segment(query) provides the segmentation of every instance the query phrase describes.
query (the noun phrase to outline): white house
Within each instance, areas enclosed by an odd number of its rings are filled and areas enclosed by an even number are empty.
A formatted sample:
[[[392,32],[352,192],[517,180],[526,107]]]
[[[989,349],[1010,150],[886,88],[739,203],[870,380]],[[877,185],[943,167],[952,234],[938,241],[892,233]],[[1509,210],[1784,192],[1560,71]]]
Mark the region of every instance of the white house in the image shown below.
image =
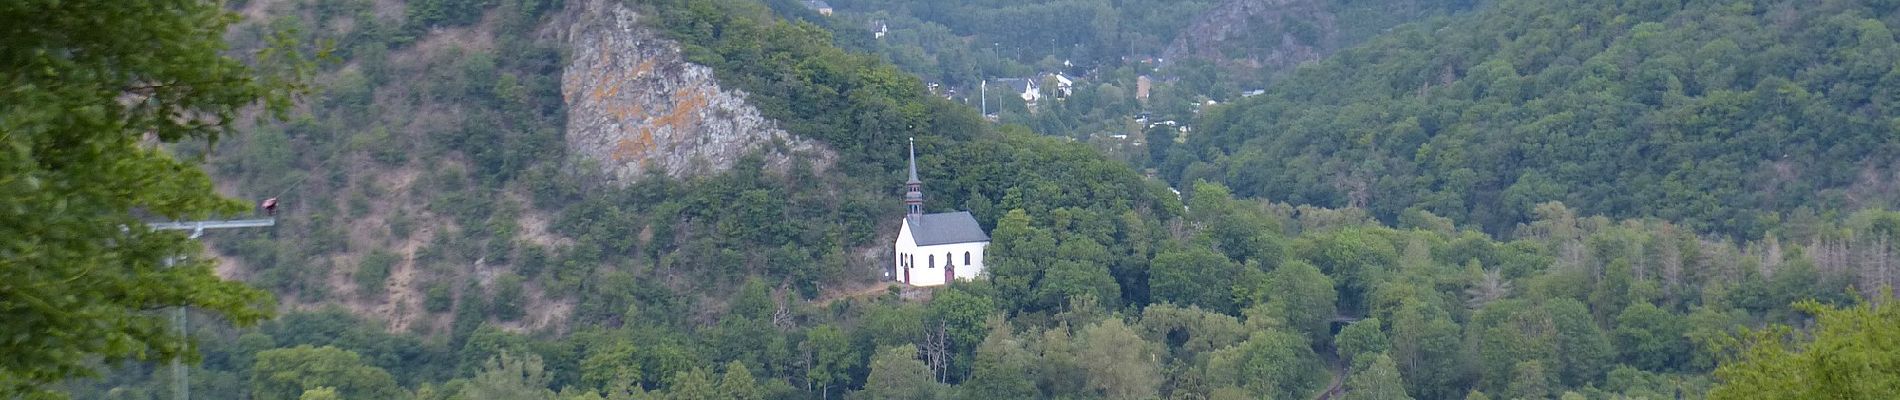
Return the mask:
[[[833,9],[829,4],[822,0],[807,0],[803,2],[806,7],[817,12],[822,15],[829,16],[833,14]]]
[[[999,87],[1009,93],[1018,95],[1025,103],[1033,106],[1041,96],[1040,86],[1036,79],[1030,78],[1003,78],[1001,79],[995,79]]]
[[[909,178],[906,184],[906,217],[902,220],[899,234],[895,242],[890,274],[894,281],[914,286],[936,286],[945,284],[954,279],[973,279],[981,275],[984,269],[985,250],[991,240],[968,211],[923,214],[921,184],[917,176],[913,143],[910,153]]]
[[[1043,79],[1054,83],[1056,89],[1055,92],[1058,96],[1065,97],[1073,96],[1074,81],[1059,72],[1054,73],[1048,73],[1043,75]]]

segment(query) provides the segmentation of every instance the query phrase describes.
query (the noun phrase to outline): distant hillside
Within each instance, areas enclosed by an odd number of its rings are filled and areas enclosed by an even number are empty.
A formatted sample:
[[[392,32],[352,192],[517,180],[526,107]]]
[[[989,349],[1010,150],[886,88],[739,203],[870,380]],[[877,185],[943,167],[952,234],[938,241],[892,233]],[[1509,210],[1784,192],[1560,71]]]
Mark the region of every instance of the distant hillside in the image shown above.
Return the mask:
[[[1141,114],[1161,120],[1187,121],[1208,100],[1227,101],[1268,86],[1300,64],[1311,62],[1405,23],[1467,12],[1479,6],[1479,2],[1464,0],[1412,0],[1375,2],[1346,0],[1222,0],[1108,1],[1072,0],[994,1],[837,0],[832,15],[821,15],[799,0],[767,1],[775,13],[827,29],[838,47],[874,54],[931,85],[932,92],[995,115],[1001,123],[1027,126],[1037,133],[1085,141],[1114,158],[1146,165],[1135,154],[1148,152],[1142,145],[1144,126],[1134,120]],[[1033,103],[981,86],[983,79],[1043,77],[1041,101]],[[1059,72],[1074,85],[1063,90],[1050,74]]]
[[[1033,65],[1045,59],[1067,61],[1082,69],[1118,66],[1148,58],[1184,59],[1197,58],[1240,69],[1278,71],[1370,37],[1392,26],[1430,16],[1468,10],[1478,2],[1471,0],[1412,0],[1384,2],[1345,0],[1182,0],[1123,2],[1072,0],[1002,1],[988,0],[922,1],[904,0],[830,0],[844,19],[863,23],[831,25],[832,30],[848,35],[842,42],[874,47],[869,34],[878,21],[891,31],[890,46],[906,49],[887,52],[895,63],[935,80],[956,83],[967,78],[954,72],[997,73],[986,62],[996,57]],[[915,71],[932,57],[945,73],[941,78],[933,71]],[[969,70],[971,62],[978,64],[976,72]]]
[[[1075,146],[990,129],[972,110],[926,95],[921,82],[870,57],[842,52],[811,26],[772,22],[763,6],[625,2],[607,0],[383,3],[360,0],[248,2],[244,13],[279,17],[232,32],[237,46],[255,45],[268,29],[294,28],[306,43],[334,42],[340,60],[322,73],[302,112],[287,123],[257,126],[221,145],[212,164],[224,190],[245,198],[281,197],[284,207],[280,228],[268,235],[225,236],[213,245],[232,260],[223,272],[273,291],[293,311],[338,306],[399,331],[451,335],[459,342],[484,322],[519,332],[563,332],[573,325],[618,324],[633,318],[683,324],[707,321],[724,308],[721,294],[752,278],[804,299],[859,290],[878,281],[898,215],[905,139],[916,137],[930,210],[971,209],[988,226],[1010,208],[1073,209],[1093,220],[1117,219],[1133,208],[1151,209],[1161,191],[1129,168]],[[480,13],[433,13],[433,9],[474,6]],[[638,315],[624,315],[634,301],[655,301]],[[1024,198],[1016,187],[1056,188]]]
[[[1162,53],[1166,59],[1203,59],[1234,70],[1240,75],[1255,74],[1264,82],[1303,63],[1318,59],[1346,47],[1357,44],[1400,24],[1468,10],[1475,6],[1476,0],[1417,0],[1395,1],[1323,0],[1228,0],[1185,21],[1178,21],[1182,27]]]
[[[1811,223],[1806,235],[1725,241],[1667,221],[1584,216],[1559,203],[1541,203],[1523,233],[1504,241],[1424,213],[1406,213],[1396,228],[1380,224],[1364,211],[1233,198],[1222,184],[1197,182],[1178,193],[1083,145],[984,122],[973,110],[931,96],[919,81],[873,56],[845,52],[818,26],[779,19],[769,5],[745,0],[422,0],[249,2],[245,13],[278,19],[232,33],[241,49],[272,31],[298,33],[307,44],[335,40],[343,62],[327,67],[297,119],[247,128],[214,155],[214,171],[234,194],[284,199],[276,230],[212,238],[230,274],[277,293],[287,312],[253,329],[197,318],[189,326],[205,357],[189,374],[193,392],[212,398],[528,399],[1127,398],[1314,398],[1325,392],[1374,398],[1632,398],[1697,397],[1731,383],[1709,374],[1733,349],[1722,346],[1737,329],[1812,321],[1792,302],[1856,303],[1896,280],[1900,212],[1861,211],[1844,221]],[[904,143],[916,137],[927,210],[970,210],[992,237],[982,277],[940,288],[875,286],[898,218]],[[74,398],[159,398],[174,376],[160,363],[133,363],[69,386]]]
[[[1900,22],[1890,2],[1823,1],[1664,2],[1576,2],[1500,1],[1472,14],[1428,24],[1409,25],[1300,70],[1263,96],[1205,113],[1186,145],[1158,152],[1162,174],[1179,183],[1205,179],[1229,183],[1237,194],[1305,204],[1366,207],[1388,222],[1414,208],[1504,233],[1530,218],[1535,204],[1556,199],[1588,213],[1678,220],[1693,228],[1757,237],[1787,219],[1810,220],[1831,210],[1896,206],[1896,116],[1900,116],[1900,51],[1890,26]]]

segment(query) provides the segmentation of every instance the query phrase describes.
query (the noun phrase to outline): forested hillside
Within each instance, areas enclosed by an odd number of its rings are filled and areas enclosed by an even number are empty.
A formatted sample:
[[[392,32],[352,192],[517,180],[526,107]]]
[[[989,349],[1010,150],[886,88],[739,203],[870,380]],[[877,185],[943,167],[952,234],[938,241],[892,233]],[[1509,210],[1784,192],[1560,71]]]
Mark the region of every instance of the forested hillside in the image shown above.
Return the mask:
[[[1695,230],[1754,237],[1844,210],[1894,206],[1896,85],[1900,83],[1893,25],[1900,22],[1888,1],[1580,2],[1498,1],[1471,15],[1400,28],[1369,43],[1298,71],[1265,95],[1205,114],[1188,145],[1167,151],[1153,160],[1172,181],[1208,179],[1229,183],[1238,194],[1303,204],[1365,207],[1387,222],[1409,209],[1423,210],[1502,234],[1531,219],[1536,204],[1559,200],[1588,214],[1673,219]]]
[[[831,30],[839,47],[871,53],[924,80],[937,95],[982,108],[1004,122],[1032,127],[1036,133],[1089,140],[1118,159],[1132,159],[1143,150],[1131,144],[1126,136],[1142,137],[1137,116],[1186,121],[1205,100],[1231,100],[1275,80],[1296,66],[1369,39],[1390,27],[1477,8],[1470,0],[1403,0],[1399,2],[1352,2],[1348,0],[1168,0],[1164,2],[1103,2],[1099,0],[1037,0],[1030,2],[875,0],[839,0],[832,15],[822,15],[799,0],[772,0],[772,11]],[[994,86],[983,96],[980,82],[1020,78],[1041,81],[1042,102],[1027,102]],[[1070,89],[1059,89],[1050,74],[1060,74],[1074,83]]]
[[[1367,39],[1388,28],[1417,19],[1471,9],[1476,4],[1468,0],[1445,0],[1377,2],[1326,0],[1266,1],[1244,0],[1095,1],[1082,0],[992,1],[839,0],[827,3],[839,10],[838,24],[795,9],[791,13],[820,21],[840,35],[840,43],[879,52],[897,65],[930,81],[962,86],[985,76],[1024,75],[1030,68],[1074,70],[1112,69],[1158,58],[1196,59],[1241,71],[1272,73]],[[889,37],[877,38],[869,33],[881,28],[890,31]]]
[[[517,332],[567,332],[569,327],[632,321],[707,323],[725,306],[720,295],[753,278],[796,298],[832,297],[876,283],[894,227],[905,138],[916,136],[933,209],[972,209],[987,225],[1011,208],[1068,209],[1085,221],[1109,221],[1135,209],[1154,210],[1163,189],[1116,162],[1022,132],[995,133],[967,109],[925,95],[917,80],[863,55],[848,54],[830,46],[826,34],[807,26],[771,22],[768,10],[755,4],[632,4],[657,29],[681,40],[686,59],[713,67],[724,84],[750,91],[749,102],[790,132],[838,151],[837,167],[821,170],[800,160],[787,169],[766,169],[760,156],[744,157],[728,172],[685,179],[649,178],[621,187],[563,154],[560,44],[537,38],[534,31],[562,21],[582,3],[502,2],[477,15],[434,18],[429,3],[415,3],[401,19],[388,18],[371,2],[335,0],[258,6],[285,17],[233,33],[241,46],[260,32],[288,28],[308,43],[334,42],[342,60],[322,77],[322,90],[288,123],[261,126],[223,146],[213,164],[226,185],[249,197],[280,197],[288,214],[270,235],[226,235],[213,243],[236,261],[225,271],[276,292],[295,310],[338,306],[406,332],[449,335],[458,344],[485,322]],[[652,302],[633,315],[624,314],[635,302]]]
[[[973,109],[931,95],[921,80],[872,55],[847,52],[821,27],[780,17],[805,12],[750,0],[430,0],[402,3],[362,0],[250,1],[239,11],[272,19],[232,31],[233,48],[254,49],[275,32],[338,50],[290,121],[247,123],[219,147],[179,146],[179,154],[211,153],[211,172],[232,195],[282,198],[278,227],[265,233],[211,236],[225,274],[277,294],[280,315],[255,327],[231,327],[256,316],[200,313],[191,329],[203,358],[190,377],[195,397],[243,399],[951,399],[1552,398],[1744,397],[1777,387],[1795,395],[1876,394],[1892,373],[1825,363],[1841,348],[1864,349],[1854,365],[1890,365],[1900,352],[1854,321],[1892,320],[1891,291],[1900,244],[1900,213],[1867,210],[1785,226],[1774,235],[1736,239],[1662,219],[1611,219],[1537,197],[1508,237],[1474,229],[1492,222],[1431,209],[1337,208],[1236,195],[1223,183],[1185,180],[1180,194],[1085,145],[1041,136],[1021,126],[989,124]],[[836,152],[835,166],[768,167],[762,150],[721,172],[680,178],[655,172],[623,186],[571,159],[564,140],[563,49],[555,34],[580,6],[627,6],[639,26],[675,42],[686,60],[706,66],[780,128]],[[905,138],[915,137],[929,210],[970,210],[992,238],[985,277],[938,288],[875,287],[899,218]],[[165,399],[171,374],[156,364],[111,360],[106,375],[59,385],[74,398]],[[1170,178],[1227,178],[1192,157],[1219,154],[1211,140],[1241,131],[1225,126],[1168,150]],[[1292,82],[1262,100],[1212,112],[1205,125],[1276,116],[1248,110],[1295,101],[1289,91],[1333,82]],[[1797,391],[1765,371],[1800,371],[1877,386]],[[1477,15],[1499,20],[1531,5],[1515,5]],[[1814,346],[1788,326],[1815,328]],[[1359,50],[1321,65],[1365,59]]]
[[[843,45],[879,52],[893,63],[930,81],[968,88],[984,77],[1025,76],[1038,68],[1072,68],[1077,71],[1100,67],[1112,69],[1143,57],[1158,57],[1169,43],[1197,17],[1221,2],[1212,0],[1179,0],[1136,2],[1068,0],[1015,2],[1011,1],[981,1],[843,0],[829,3],[838,8],[837,23],[828,25]],[[871,34],[879,20],[890,33],[886,38],[874,38]],[[1061,66],[1067,60],[1072,66]]]
[[[840,47],[876,54],[933,86],[933,92],[974,107],[982,107],[1005,123],[1026,125],[1039,133],[1089,141],[1112,156],[1146,165],[1147,150],[1141,146],[1147,123],[1171,120],[1186,123],[1206,101],[1227,101],[1269,86],[1299,66],[1365,41],[1400,24],[1468,12],[1482,3],[1465,0],[1348,1],[1344,0],[1096,1],[1092,0],[982,1],[842,0],[828,3],[836,8],[832,16],[821,15],[799,0],[768,1],[776,11],[826,28]],[[993,87],[984,97],[980,81],[1024,77],[1041,81],[1044,100],[1033,105]],[[1048,75],[1058,73],[1075,81],[1072,90],[1060,90]]]

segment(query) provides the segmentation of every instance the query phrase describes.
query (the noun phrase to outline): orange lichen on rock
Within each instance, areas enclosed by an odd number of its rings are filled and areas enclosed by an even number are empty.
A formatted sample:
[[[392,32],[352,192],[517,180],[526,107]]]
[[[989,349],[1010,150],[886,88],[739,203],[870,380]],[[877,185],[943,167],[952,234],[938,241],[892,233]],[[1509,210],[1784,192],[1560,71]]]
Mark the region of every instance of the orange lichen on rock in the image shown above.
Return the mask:
[[[635,160],[642,159],[645,154],[654,148],[652,128],[648,127],[639,127],[640,134],[635,137],[624,137],[619,139],[612,154],[615,162],[624,162],[631,159]]]
[[[679,129],[690,126],[689,122],[693,121],[697,114],[708,102],[704,93],[691,89],[680,89],[674,93],[674,107],[670,112],[654,120],[654,125]]]
[[[636,78],[645,76],[653,70],[656,64],[656,61],[651,59],[647,59],[638,64],[635,68],[629,75]]]
[[[596,82],[590,93],[590,100],[597,102],[605,101],[616,98],[627,83],[632,80],[642,77],[652,72],[656,65],[656,61],[648,59],[641,62],[631,71],[627,73],[613,73],[604,70],[612,65],[601,66],[597,68],[589,69],[592,75],[588,81]]]
[[[601,102],[611,98],[619,93],[619,91],[624,81],[615,75],[607,74],[592,74],[597,76],[600,80],[600,84],[596,85],[590,93],[590,100],[594,102]]]
[[[636,101],[624,104],[616,104],[607,106],[607,112],[613,115],[616,121],[638,121],[644,117],[644,107]]]

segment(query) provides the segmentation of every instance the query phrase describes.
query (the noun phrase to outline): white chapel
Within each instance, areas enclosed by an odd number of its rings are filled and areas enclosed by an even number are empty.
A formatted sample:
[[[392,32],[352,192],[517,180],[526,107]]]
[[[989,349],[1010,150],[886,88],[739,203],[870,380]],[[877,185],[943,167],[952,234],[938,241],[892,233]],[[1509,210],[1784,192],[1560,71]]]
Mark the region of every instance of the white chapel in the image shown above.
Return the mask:
[[[934,286],[943,285],[954,279],[975,279],[984,271],[984,252],[990,241],[989,236],[984,232],[970,213],[966,211],[928,214],[923,213],[923,197],[916,169],[914,143],[910,145],[909,172],[905,195],[906,215],[895,243],[891,277],[897,282],[915,286]]]

